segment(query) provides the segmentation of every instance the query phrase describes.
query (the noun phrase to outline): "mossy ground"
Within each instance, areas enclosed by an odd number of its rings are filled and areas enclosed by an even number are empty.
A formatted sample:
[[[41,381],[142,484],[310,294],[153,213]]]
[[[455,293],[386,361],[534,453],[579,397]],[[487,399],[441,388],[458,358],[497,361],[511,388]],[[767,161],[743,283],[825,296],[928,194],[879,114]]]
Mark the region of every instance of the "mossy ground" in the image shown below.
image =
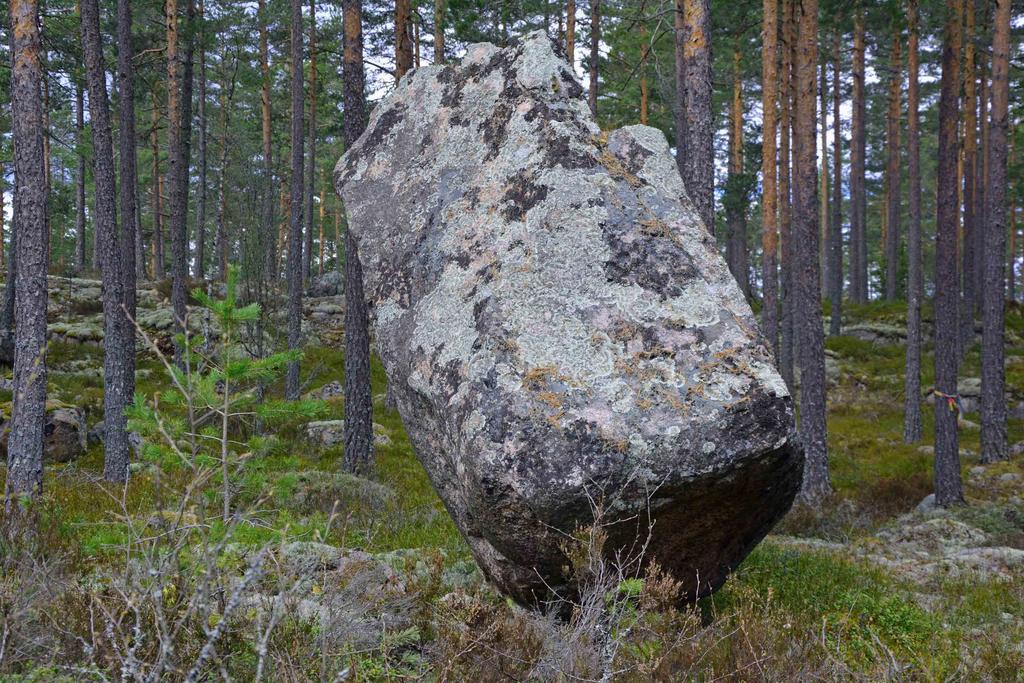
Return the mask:
[[[918,680],[1019,680],[1024,662],[1024,580],[1019,575],[998,578],[950,577],[924,585],[836,550],[835,544],[869,539],[915,507],[931,491],[932,457],[925,447],[932,444],[933,408],[924,406],[924,439],[918,444],[903,444],[903,346],[877,346],[850,337],[829,338],[827,348],[837,353],[842,375],[830,392],[828,426],[834,500],[818,510],[798,509],[752,554],[720,592],[700,603],[704,626],[716,635],[703,640],[698,678],[728,676],[741,680],[826,675],[839,678],[892,676]],[[329,510],[292,510],[299,473],[334,476],[342,462],[340,448],[318,452],[302,443],[299,424],[283,424],[266,450],[249,460],[236,482],[236,496],[253,504],[259,519],[233,529],[233,543],[254,547],[280,539],[318,541],[377,553],[406,548],[442,549],[447,564],[469,559],[468,549],[413,454],[397,412],[384,406],[385,380],[380,364],[373,362],[374,420],[382,425],[391,442],[377,447],[372,478],[395,492],[394,501],[380,508],[342,510],[332,519]],[[154,513],[159,489],[147,470],[136,474],[124,491],[101,484],[102,447],[92,446],[86,456],[71,464],[48,469],[44,483],[46,515],[56,522],[61,544],[73,550],[83,577],[94,567],[113,562],[127,537],[124,514],[137,519]],[[966,456],[963,466],[970,506],[956,514],[1009,546],[1024,548],[1024,515],[1007,500],[1014,490],[994,492],[968,473],[977,462]],[[96,365],[97,372],[53,373],[50,385],[54,397],[87,407],[90,425],[102,417],[101,351],[96,346],[52,344],[49,361],[56,367],[82,359]],[[307,391],[343,377],[343,358],[339,350],[315,346],[305,350],[303,382]],[[1018,307],[1010,307],[1007,386],[1024,387],[1024,347],[1014,343],[1024,331],[1024,316]],[[163,367],[154,357],[141,355],[138,392],[149,396],[163,388]],[[856,320],[903,324],[901,307],[878,304],[847,311]],[[980,360],[977,345],[966,356],[960,376],[977,376]],[[784,543],[785,536],[803,536],[832,543],[821,549]],[[993,468],[993,474],[1024,473],[1024,463],[1020,456]],[[978,452],[978,432],[962,431],[961,447]],[[321,419],[343,418],[340,400],[330,400]],[[1024,440],[1024,422],[1010,420],[1010,444]],[[931,349],[925,349],[922,386],[929,387],[932,376]],[[363,658],[363,677],[370,680],[381,667]],[[25,677],[0,680],[48,680],[41,669]],[[492,595],[493,609],[513,610]],[[216,491],[210,490],[211,507],[216,507]],[[428,664],[418,671],[429,678]]]

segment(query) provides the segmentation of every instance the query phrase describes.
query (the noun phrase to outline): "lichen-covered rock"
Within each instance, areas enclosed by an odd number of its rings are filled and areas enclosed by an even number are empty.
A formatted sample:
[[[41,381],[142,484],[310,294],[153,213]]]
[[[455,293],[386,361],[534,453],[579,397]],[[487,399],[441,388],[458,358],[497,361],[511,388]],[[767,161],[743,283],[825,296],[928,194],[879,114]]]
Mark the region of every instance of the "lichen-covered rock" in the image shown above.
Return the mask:
[[[566,574],[565,535],[591,522],[595,503],[604,508],[608,552],[637,550],[651,532],[645,554],[673,572],[694,595],[714,590],[788,509],[799,485],[802,459],[794,440],[791,398],[758,334],[755,318],[688,198],[663,133],[635,125],[604,135],[592,120],[579,83],[544,33],[533,33],[503,51],[486,44],[470,46],[462,64],[418,69],[404,77],[396,92],[376,107],[365,133],[338,164],[334,181],[345,202],[372,306],[378,348],[413,446],[486,576],[512,597],[528,604],[572,584]]]
[[[54,401],[47,401],[46,418],[43,431],[43,455],[45,463],[65,463],[73,461],[85,453],[87,449],[87,429],[85,413],[80,407],[67,405]],[[9,420],[10,409],[9,404],[0,413],[0,455],[7,456],[7,443],[10,430]]]

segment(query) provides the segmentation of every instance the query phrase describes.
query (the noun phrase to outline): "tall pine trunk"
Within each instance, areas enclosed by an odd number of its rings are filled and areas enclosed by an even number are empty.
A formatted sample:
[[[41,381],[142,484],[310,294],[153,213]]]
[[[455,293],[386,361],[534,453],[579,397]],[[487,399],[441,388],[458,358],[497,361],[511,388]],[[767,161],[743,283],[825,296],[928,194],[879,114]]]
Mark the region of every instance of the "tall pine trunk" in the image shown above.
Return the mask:
[[[986,193],[988,203],[984,250],[981,425],[981,462],[991,462],[1007,458],[1007,420],[1005,399],[1004,330],[1005,257],[1007,220],[1009,65],[1010,43],[1011,0],[996,0],[992,54],[992,103],[989,136],[990,149],[988,183]]]
[[[208,165],[207,154],[207,131],[206,98],[207,83],[206,68],[206,34],[205,9],[203,0],[199,0],[197,12],[199,43],[198,121],[199,129],[198,134],[199,152],[198,169],[198,192],[196,210],[196,243],[193,270],[194,276],[201,280],[205,278],[206,224],[207,176]]]
[[[599,49],[600,40],[601,8],[600,0],[590,0],[591,10],[589,73],[588,103],[592,114],[596,117],[597,111],[597,102],[599,87],[599,64],[600,60]]]
[[[777,65],[778,49],[778,0],[763,0],[762,55],[762,106],[763,110],[762,149],[762,283],[763,293],[762,320],[762,332],[776,359],[779,355],[778,336],[778,273],[777,256],[778,252],[777,195],[777,131],[778,69]]]
[[[152,100],[152,126],[150,138],[152,162],[151,211],[153,218],[152,253],[153,261],[153,275],[156,280],[162,280],[165,276],[164,239],[163,227],[164,223],[163,208],[163,177],[161,173],[159,139],[160,109],[157,97],[154,90]]]
[[[226,282],[229,248],[226,221],[226,192],[228,161],[228,132],[230,117],[230,110],[234,95],[239,63],[239,55],[236,49],[230,82],[225,88],[222,84],[220,99],[220,144],[218,204],[216,222],[216,255],[218,267],[217,276],[219,281]]]
[[[901,177],[900,160],[901,147],[900,138],[900,118],[902,77],[901,30],[898,23],[893,24],[893,40],[890,52],[890,87],[887,118],[887,152],[886,189],[887,212],[885,242],[886,277],[885,296],[887,300],[894,301],[898,296],[898,285],[900,242]]]
[[[350,231],[345,229],[345,262],[344,271],[346,300],[345,321],[345,357],[344,380],[345,405],[344,446],[344,468],[350,472],[363,471],[368,467],[372,448],[372,398],[370,380],[370,354],[367,304],[363,288],[362,272],[356,242]],[[361,0],[343,0],[344,47],[343,60],[344,141],[347,148],[352,146],[365,129],[366,124],[365,83],[361,10]]]
[[[962,170],[963,186],[962,264],[961,268],[962,288],[962,299],[960,305],[960,342],[961,356],[967,352],[974,340],[974,312],[977,282],[977,234],[980,228],[977,219],[976,183],[977,151],[977,89],[975,0],[966,0],[964,9],[963,84],[963,166]]]
[[[829,332],[833,336],[841,334],[843,289],[842,182],[841,89],[840,72],[841,59],[840,48],[840,33],[836,29],[833,33],[833,83],[832,92],[833,114],[833,170],[831,212],[828,245],[828,292],[831,308]]]
[[[726,207],[726,220],[728,229],[727,244],[727,262],[732,273],[745,297],[750,297],[750,286],[747,268],[746,237],[746,193],[743,175],[743,121],[742,76],[741,70],[742,56],[737,39],[733,54],[732,77],[732,94],[730,108],[729,141],[729,156]]]
[[[937,161],[937,174],[935,334],[935,485],[936,503],[944,507],[964,502],[960,470],[958,423],[959,408],[956,401],[958,362],[957,339],[958,333],[957,242],[958,212],[957,174],[961,31],[961,0],[952,0],[947,7],[942,52],[942,68],[939,116],[939,139]]]
[[[677,59],[681,56],[683,89],[677,95],[683,97],[682,110],[681,144],[677,145],[677,162],[689,196],[709,232],[714,233],[714,155],[713,144],[714,122],[712,114],[710,9],[709,0],[676,0],[676,11],[681,14],[682,28],[676,34],[676,39],[682,41],[682,49],[676,51]]]
[[[15,179],[16,255],[18,285],[15,289],[14,316],[15,321],[14,344],[13,401],[5,485],[5,508],[8,515],[13,511],[18,496],[41,494],[43,463],[43,430],[45,419],[46,385],[46,345],[47,277],[49,238],[46,217],[48,200],[43,141],[43,115],[41,97],[42,66],[40,60],[39,10],[36,0],[12,0],[9,7],[12,32],[11,100]]]
[[[395,76],[396,84],[413,66],[413,45],[411,31],[411,7],[410,0],[395,0]]]
[[[305,195],[305,239],[303,249],[302,275],[307,283],[311,280],[314,222],[314,199],[316,192],[316,154],[317,132],[317,110],[318,94],[316,5],[315,0],[309,0],[310,18],[310,37],[309,42],[310,64],[309,89],[308,149],[306,179],[308,184]]]
[[[76,79],[75,87],[76,91],[75,134],[75,141],[77,149],[76,198],[75,260],[74,265],[76,273],[82,271],[86,265],[86,162],[84,152],[84,93],[82,84]]]
[[[820,126],[819,130],[821,154],[819,173],[819,223],[820,233],[819,246],[820,250],[819,262],[822,284],[822,297],[827,296],[828,271],[829,265],[827,253],[830,213],[829,191],[830,183],[828,128],[827,114],[828,110],[828,91],[827,64],[825,52],[819,49],[820,66],[820,84],[818,88],[820,103],[819,112]]]
[[[434,63],[440,65],[445,63],[445,41],[444,37],[445,25],[444,19],[446,0],[435,0],[434,5]]]
[[[287,275],[288,295],[288,320],[287,339],[289,351],[299,351],[301,344],[303,231],[304,147],[303,26],[301,0],[291,0],[291,168],[290,191],[290,227],[288,241]],[[298,359],[287,363],[285,397],[290,400],[298,400],[300,388],[300,365]]]
[[[783,4],[780,86],[780,128],[778,189],[779,193],[779,218],[781,245],[781,286],[782,294],[779,367],[782,375],[791,391],[795,391],[795,359],[793,258],[792,203],[791,145],[793,126],[793,108],[792,85],[795,0],[782,0]]]
[[[575,72],[575,49],[576,35],[575,31],[576,21],[576,5],[575,0],[568,0],[566,14],[566,30],[565,35],[567,60]]]
[[[865,81],[865,56],[866,46],[864,8],[858,3],[855,17],[852,68],[853,89],[852,96],[850,189],[851,199],[851,247],[850,251],[852,299],[858,303],[866,303],[868,299],[867,247],[866,226],[866,104]]]
[[[908,197],[908,228],[907,341],[905,371],[905,407],[903,436],[906,443],[918,442],[922,436],[921,393],[921,358],[922,348],[921,312],[923,293],[923,272],[921,218],[921,190],[919,108],[920,93],[919,80],[919,13],[918,0],[908,0],[908,59],[907,148],[909,180]]]
[[[831,493],[826,436],[826,413],[824,345],[820,299],[819,236],[817,196],[816,127],[816,81],[818,17],[818,0],[802,0],[798,4],[796,59],[794,67],[795,107],[795,123],[793,131],[794,159],[794,240],[796,256],[794,278],[801,375],[800,412],[800,435],[805,451],[805,463],[801,497],[806,502],[820,501]]]
[[[990,131],[989,106],[991,94],[988,77],[988,56],[989,0],[977,0],[980,10],[982,26],[978,32],[981,43],[977,58],[978,66],[978,128],[979,147],[975,169],[975,224],[974,265],[975,271],[974,312],[980,317],[983,313],[985,277],[984,273],[989,206],[987,196],[989,182],[990,156]]]

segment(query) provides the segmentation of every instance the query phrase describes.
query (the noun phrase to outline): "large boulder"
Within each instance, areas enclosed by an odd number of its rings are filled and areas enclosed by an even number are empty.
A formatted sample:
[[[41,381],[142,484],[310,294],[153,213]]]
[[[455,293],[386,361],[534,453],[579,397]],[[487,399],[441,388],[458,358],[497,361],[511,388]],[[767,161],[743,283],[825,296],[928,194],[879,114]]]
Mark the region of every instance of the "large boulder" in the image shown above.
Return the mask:
[[[591,523],[595,507],[603,508],[607,557],[646,546],[645,560],[655,559],[682,581],[692,597],[715,590],[788,509],[800,484],[803,457],[794,439],[791,397],[756,329],[756,320],[688,198],[663,133],[636,125],[604,135],[588,111],[582,88],[552,42],[538,31],[502,51],[486,43],[470,46],[461,64],[417,69],[404,77],[396,91],[375,108],[366,131],[336,167],[335,179],[357,241],[381,357],[414,449],[488,578],[519,602],[534,603],[557,590],[574,588],[567,573],[566,536]]]
[[[46,404],[46,417],[43,430],[43,455],[45,463],[67,463],[77,459],[87,451],[87,431],[85,413],[82,408],[52,401]],[[10,430],[10,404],[0,409],[0,455],[6,458],[8,441]]]

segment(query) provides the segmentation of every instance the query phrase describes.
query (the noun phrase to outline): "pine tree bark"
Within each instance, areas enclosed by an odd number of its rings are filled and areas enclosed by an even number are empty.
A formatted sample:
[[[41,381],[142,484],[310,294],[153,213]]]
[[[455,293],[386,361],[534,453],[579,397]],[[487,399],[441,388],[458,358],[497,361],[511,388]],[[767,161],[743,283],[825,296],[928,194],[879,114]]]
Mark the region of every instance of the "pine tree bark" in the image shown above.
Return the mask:
[[[76,79],[75,87],[76,91],[75,138],[77,150],[76,195],[75,261],[74,266],[76,272],[81,272],[86,266],[86,164],[84,152],[84,92],[82,84]]]
[[[123,391],[127,384],[123,366],[128,324],[123,306],[125,302],[123,248],[116,212],[116,188],[111,121],[101,40],[98,0],[81,0],[81,32],[89,94],[90,121],[93,141],[95,196],[95,226],[100,258],[98,265],[102,274],[102,299],[104,323],[104,393],[105,439],[104,477],[109,481],[123,481],[127,479],[128,457],[128,443],[123,412],[127,401]]]
[[[164,240],[163,229],[163,179],[160,168],[159,126],[160,122],[160,109],[157,97],[154,90],[152,100],[152,128],[150,137],[152,162],[151,212],[153,216],[153,234],[152,238],[153,270],[154,278],[162,281],[165,277]]]
[[[600,0],[590,0],[591,8],[589,71],[588,103],[592,113],[596,118],[597,112],[597,103],[599,88],[599,70],[600,56],[599,49],[601,30],[601,5]]]
[[[186,333],[185,322],[187,315],[187,248],[188,240],[187,223],[189,143],[191,104],[191,65],[190,44],[184,50],[179,47],[179,24],[177,0],[166,0],[167,56],[168,66],[167,79],[168,101],[168,176],[170,208],[172,304],[174,316],[175,348],[174,358],[177,365],[183,362],[183,349],[177,338]],[[191,0],[189,0],[189,16],[191,16]]]
[[[264,177],[262,223],[258,243],[264,254],[262,266],[266,279],[275,280],[279,277],[276,263],[277,253],[274,229],[274,203],[276,190],[272,154],[271,101],[271,82],[268,41],[269,23],[268,11],[265,0],[258,1],[259,32],[259,55],[261,75],[261,117],[263,173]]]
[[[575,31],[576,19],[576,5],[575,0],[568,0],[566,14],[566,31],[565,35],[567,60],[575,72],[575,49],[576,35]]]
[[[290,226],[288,242],[287,278],[288,290],[288,349],[297,352],[301,347],[301,335],[303,260],[303,239],[304,149],[303,24],[301,0],[291,0],[291,146],[290,215]],[[285,398],[294,401],[299,398],[300,384],[300,363],[297,359],[287,364]]]
[[[833,80],[832,93],[833,115],[833,159],[831,217],[828,238],[828,287],[831,308],[829,334],[835,337],[841,333],[842,317],[843,277],[842,194],[842,142],[841,127],[840,34],[837,28],[833,33]]]
[[[309,0],[309,5],[311,17],[309,47],[310,61],[309,94],[308,143],[306,180],[308,184],[305,195],[305,239],[303,249],[302,275],[306,283],[310,282],[312,274],[312,262],[314,222],[314,204],[316,176],[317,111],[318,91],[316,19],[316,0]]]
[[[919,106],[920,95],[919,76],[919,0],[908,0],[907,18],[908,24],[908,80],[907,147],[909,183],[908,194],[908,230],[907,341],[905,371],[905,403],[903,436],[905,443],[916,443],[922,436],[921,391],[921,367],[922,341],[921,318],[923,291],[923,272],[921,218],[921,180],[920,157]]]
[[[779,218],[781,245],[781,288],[782,292],[779,369],[790,390],[795,391],[795,378],[794,307],[792,207],[791,144],[793,125],[793,88],[792,81],[794,37],[794,0],[782,0],[783,4],[780,85],[780,127],[778,188],[779,192]]]
[[[239,64],[239,56],[236,50],[230,83],[226,87],[222,84],[220,100],[220,145],[218,205],[216,223],[216,245],[218,269],[218,281],[226,282],[229,250],[226,222],[226,192],[228,161],[228,133],[230,117],[230,110],[234,95]]]
[[[778,268],[777,264],[778,240],[777,208],[778,204],[777,183],[777,153],[778,47],[778,0],[763,0],[762,55],[762,107],[763,111],[762,146],[762,309],[762,332],[775,358],[779,358],[778,325]]]
[[[647,75],[647,65],[650,48],[647,28],[645,23],[641,23],[639,28],[640,32],[641,47],[640,62],[638,67],[639,73],[640,98],[639,117],[641,125],[648,125],[649,121],[649,87]]]
[[[829,263],[827,257],[827,252],[830,215],[829,200],[829,191],[830,183],[828,129],[827,113],[828,109],[828,85],[826,56],[819,48],[820,66],[820,83],[818,90],[820,101],[819,113],[820,123],[819,129],[821,150],[819,181],[819,217],[820,237],[819,244],[820,250],[819,261],[822,284],[822,296],[827,296],[828,271]]]
[[[733,275],[745,297],[750,298],[750,292],[746,246],[746,201],[743,174],[743,120],[742,75],[741,71],[742,57],[738,41],[733,51],[732,90],[730,109],[728,182],[727,189],[726,221],[728,227],[727,250],[727,262]]]
[[[42,68],[40,54],[39,8],[35,0],[11,0],[9,7],[11,26],[11,79],[12,135],[14,147],[15,190],[14,211],[16,226],[12,232],[17,268],[17,285],[14,289],[14,340],[13,401],[5,486],[5,510],[10,515],[15,509],[16,499],[25,495],[35,496],[41,494],[43,465],[43,433],[47,382],[46,349],[47,274],[49,239],[46,216],[48,202],[43,140],[43,115],[41,97]],[[14,276],[10,273],[8,283],[14,282]]]
[[[901,30],[894,22],[893,33],[893,40],[890,52],[890,87],[887,120],[887,157],[886,185],[887,213],[885,243],[886,274],[885,298],[891,302],[898,298],[898,284],[900,241],[901,177],[900,160],[901,149],[900,120],[902,77]]]
[[[962,357],[973,343],[975,335],[974,326],[974,315],[977,281],[977,234],[980,228],[977,219],[976,183],[977,151],[977,85],[975,0],[966,0],[964,4],[963,69],[963,162],[962,177],[963,209],[961,266],[962,294],[960,305],[960,353]]]
[[[942,53],[942,68],[939,119],[939,141],[937,163],[937,175],[935,335],[935,378],[937,394],[935,404],[935,484],[936,504],[945,507],[963,502],[957,418],[959,414],[956,402],[958,362],[957,340],[958,334],[957,237],[958,218],[957,173],[961,32],[961,0],[952,0],[947,4]]]
[[[1009,78],[1011,0],[996,0],[992,49],[992,104],[989,131],[990,154],[987,190],[988,205],[984,252],[981,424],[981,462],[993,462],[1007,458],[1007,421],[1005,397],[1004,336],[1005,329],[1004,310],[1006,234],[1007,225]]]
[[[714,233],[714,156],[713,143],[714,121],[712,113],[710,0],[676,0],[676,12],[682,14],[682,30],[677,32],[677,40],[682,39],[683,99],[683,121],[681,145],[677,147],[677,162],[689,196],[709,232]]]
[[[104,391],[106,431],[104,473],[106,480],[119,482],[127,479],[130,445],[127,439],[127,420],[123,412],[133,402],[135,390],[135,335],[134,320],[136,313],[136,233],[138,216],[137,195],[137,164],[132,26],[131,0],[117,0],[118,59],[117,63],[120,175],[119,196],[121,223],[116,225],[116,245],[107,245],[111,259],[120,259],[121,297],[120,310],[115,310],[113,317],[118,325],[115,335],[105,335],[105,377],[121,383],[113,392]],[[107,364],[117,366],[117,371],[108,373]]]
[[[193,270],[194,276],[200,280],[205,278],[207,176],[208,167],[207,152],[207,128],[206,105],[207,78],[206,73],[206,25],[204,0],[199,0],[197,10],[199,44],[198,57],[199,61],[198,100],[198,140],[199,148],[198,171],[198,192],[196,210],[196,243]]]
[[[975,272],[974,311],[977,316],[982,316],[984,299],[986,238],[988,222],[988,202],[987,193],[989,184],[990,154],[990,125],[989,114],[990,92],[988,76],[988,50],[991,46],[987,44],[989,21],[988,10],[990,5],[989,0],[977,0],[980,7],[982,25],[979,31],[979,40],[983,42],[977,52],[978,76],[978,127],[979,147],[975,172],[975,225],[974,264]]]
[[[369,465],[372,446],[372,399],[370,379],[370,357],[368,313],[357,246],[354,238],[347,229],[345,235],[345,262],[344,269],[346,302],[345,319],[345,360],[344,391],[345,395],[344,458],[343,467],[350,472],[364,471]],[[365,83],[361,11],[361,0],[343,0],[344,47],[343,62],[344,137],[346,147],[351,147],[362,133],[366,125]]]
[[[434,63],[440,65],[445,63],[445,40],[444,35],[445,27],[444,16],[445,12],[446,0],[435,0],[434,7]]]
[[[411,19],[411,7],[410,0],[395,0],[395,79],[397,84],[406,73],[413,68],[413,51],[412,36],[410,31]]]
[[[866,214],[866,104],[865,81],[865,58],[866,46],[864,8],[859,3],[855,14],[852,68],[853,85],[852,96],[850,189],[851,197],[851,298],[858,303],[867,303],[868,297]]]
[[[796,256],[795,289],[797,308],[797,325],[800,335],[801,398],[800,405],[800,433],[805,452],[805,463],[801,497],[806,502],[820,501],[831,494],[826,437],[826,407],[823,327],[820,302],[819,235],[817,198],[816,125],[816,84],[818,13],[818,0],[802,0],[798,4],[798,28],[794,76],[796,113],[793,133],[794,155],[794,237]]]

